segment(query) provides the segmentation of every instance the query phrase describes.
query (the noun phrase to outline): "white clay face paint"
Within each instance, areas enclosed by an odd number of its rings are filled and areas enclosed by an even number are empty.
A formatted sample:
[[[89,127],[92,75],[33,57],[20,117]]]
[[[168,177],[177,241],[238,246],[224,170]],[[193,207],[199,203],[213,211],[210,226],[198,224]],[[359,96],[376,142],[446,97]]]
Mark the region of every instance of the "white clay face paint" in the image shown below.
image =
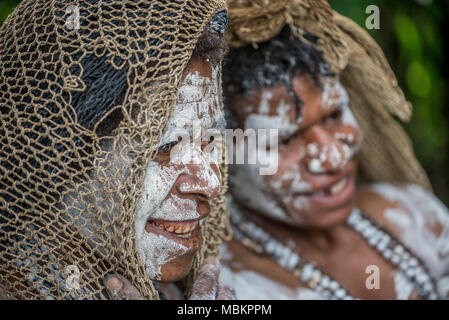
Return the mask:
[[[148,276],[153,280],[160,280],[161,268],[168,262],[174,259],[175,257],[180,256],[187,252],[188,248],[161,235],[157,235],[153,233],[143,232],[138,237],[137,241],[138,245],[138,249],[141,255],[142,262],[145,266]]]
[[[307,192],[311,190],[310,184],[302,180],[299,165],[295,165],[279,174],[272,176],[263,176],[259,174],[261,165],[257,164],[241,164],[231,166],[230,180],[234,196],[238,200],[252,208],[278,221],[294,223],[277,201],[290,203],[294,199],[288,194]],[[269,91],[263,91],[261,95],[261,99],[256,113],[249,114],[245,121],[244,129],[264,129],[268,130],[273,129],[277,129],[280,137],[288,137],[298,130],[299,126],[298,120],[292,124],[289,114],[292,107],[283,100],[280,101],[276,109],[277,115],[270,115],[270,102],[273,94]],[[305,199],[297,199],[296,203],[298,207],[306,208],[307,206]],[[256,154],[259,154],[267,150],[261,150],[257,144],[256,149]],[[248,148],[244,147],[240,149],[247,152]],[[281,159],[276,158],[276,161],[282,161]],[[240,143],[246,143],[245,140]],[[275,200],[277,195],[278,200]]]
[[[349,133],[348,134],[342,133],[335,133],[335,138],[348,143],[350,148],[351,156],[357,154],[361,147],[363,140],[363,136],[360,127],[351,110],[350,109],[349,104],[343,104],[341,108],[342,114],[342,123],[346,126],[355,128],[358,134],[357,141],[354,145],[355,138],[353,134]]]
[[[269,104],[273,94],[269,91],[263,91],[261,98],[260,103],[257,109],[257,113],[252,113],[245,119],[244,129],[255,129],[253,130],[262,129],[266,129],[267,131],[270,129],[279,129],[279,137],[287,137],[291,135],[298,130],[299,126],[299,122],[291,123],[290,121],[289,112],[293,106],[288,105],[284,100],[280,101],[276,109],[278,115],[274,116],[269,114]]]
[[[328,146],[324,145],[320,149],[315,142],[306,146],[309,153],[309,156],[313,158],[309,163],[309,171],[313,173],[323,173],[327,171],[324,164],[326,163],[331,169],[343,169],[351,158],[352,154],[350,148],[347,144],[343,143],[333,143]]]
[[[286,169],[280,174],[278,174],[270,178],[268,183],[273,190],[274,194],[283,195],[297,193],[303,193],[310,192],[312,188],[309,182],[303,181],[301,177],[300,165],[296,163]]]
[[[323,91],[322,94],[322,103],[321,105],[322,109],[326,110],[332,107],[343,105],[348,105],[349,99],[347,92],[338,80],[327,77],[323,77],[322,80]]]
[[[160,219],[170,221],[182,221],[198,219],[200,216],[197,211],[197,202],[172,193],[170,192],[181,174],[189,175],[193,174],[186,163],[194,163],[196,167],[195,174],[197,178],[192,184],[183,184],[180,188],[180,193],[196,192],[196,191],[216,189],[221,187],[221,178],[212,169],[207,156],[197,147],[189,148],[192,144],[188,143],[179,150],[181,159],[185,154],[187,148],[191,149],[188,161],[177,164],[162,164],[151,160],[146,170],[143,193],[137,204],[135,224],[139,252],[149,277],[154,280],[160,279],[161,272],[163,265],[186,252],[187,248],[166,237],[147,232],[145,228],[148,219]],[[218,96],[218,68],[214,68],[212,72],[212,79],[204,77],[197,72],[187,74],[179,91],[179,97],[172,116],[169,120],[158,147],[177,140],[179,136],[189,136],[189,142],[193,132],[195,122],[200,122],[202,127],[208,130],[224,124],[224,115],[220,107]]]
[[[260,165],[255,164],[251,165],[247,164],[243,164],[239,165],[230,165],[231,173],[229,179],[232,186],[231,190],[235,198],[242,203],[244,203],[249,207],[279,221],[288,221],[288,218],[282,208],[278,205],[269,192],[267,192],[266,183],[263,176],[259,174]]]
[[[341,111],[341,119],[343,126],[351,127],[358,133],[357,143],[354,143],[356,139],[353,133],[336,132],[334,135],[335,139],[339,141],[328,146],[320,146],[314,142],[307,145],[307,150],[308,154],[312,159],[309,163],[309,171],[313,173],[318,174],[326,172],[326,167],[333,169],[343,169],[349,160],[360,150],[362,138],[360,128],[356,120],[349,107],[349,98],[346,91],[339,81],[327,78],[323,78],[322,108],[325,110],[337,106]]]
[[[441,277],[446,274],[449,267],[449,210],[431,193],[418,186],[412,184],[406,185],[400,188],[396,186],[384,183],[380,183],[369,186],[371,190],[377,193],[386,199],[397,204],[397,208],[390,208],[384,211],[385,218],[395,225],[402,231],[397,235],[402,242],[411,249],[413,253],[422,258],[429,270],[435,276],[438,286]],[[438,225],[441,231],[437,234],[431,229]]]
[[[191,137],[193,134],[193,121],[200,121],[202,128],[206,130],[216,128],[222,129],[225,125],[224,114],[220,107],[219,99],[218,74],[218,68],[213,68],[212,75],[212,80],[199,74],[198,72],[188,74],[184,80],[182,85],[179,90],[179,98],[172,117],[168,121],[166,128],[159,144],[160,146],[173,141],[177,141],[180,133],[188,133]]]
[[[289,216],[286,213],[279,201],[281,201],[288,206],[292,201],[296,201],[296,208],[293,202],[295,208],[304,210],[308,208],[308,199],[305,197],[291,197],[292,190],[304,192],[310,188],[310,185],[305,182],[300,180],[299,167],[295,168],[296,174],[292,172],[287,172],[281,175],[281,180],[283,176],[289,184],[285,189],[274,189],[278,186],[281,186],[282,182],[276,181],[267,181],[271,176],[263,176],[259,174],[259,165],[240,164],[242,165],[231,165],[229,179],[232,186],[231,190],[234,198],[250,208],[275,220],[296,225],[301,222],[298,215],[295,216],[295,221]]]

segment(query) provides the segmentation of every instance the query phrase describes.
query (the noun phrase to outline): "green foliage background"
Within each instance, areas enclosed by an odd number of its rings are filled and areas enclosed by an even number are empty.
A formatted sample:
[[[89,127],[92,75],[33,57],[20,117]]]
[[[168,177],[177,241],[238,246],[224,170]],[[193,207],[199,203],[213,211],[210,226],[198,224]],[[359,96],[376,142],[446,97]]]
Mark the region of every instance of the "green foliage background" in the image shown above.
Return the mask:
[[[364,28],[368,15],[365,11],[368,5],[377,5],[380,10],[380,30],[368,30],[382,47],[407,97],[412,103],[414,107],[414,115],[411,122],[404,125],[413,140],[416,154],[426,169],[430,177],[437,195],[448,205],[449,201],[449,171],[447,167],[449,163],[449,112],[447,106],[449,98],[448,89],[448,80],[449,70],[446,60],[448,49],[445,36],[445,30],[449,30],[449,2],[444,0],[329,0],[332,7],[337,11],[351,18]],[[0,0],[0,26],[19,1],[20,0]]]
[[[404,125],[413,141],[416,154],[430,176],[435,192],[448,206],[449,202],[449,141],[448,80],[449,70],[447,62],[448,47],[445,35],[449,27],[449,1],[443,0],[328,0],[332,7],[342,14],[349,17],[365,28],[365,21],[369,15],[365,12],[368,5],[377,5],[380,11],[380,30],[367,30],[377,41],[383,49],[390,63],[407,98],[412,102],[414,109],[412,120]]]

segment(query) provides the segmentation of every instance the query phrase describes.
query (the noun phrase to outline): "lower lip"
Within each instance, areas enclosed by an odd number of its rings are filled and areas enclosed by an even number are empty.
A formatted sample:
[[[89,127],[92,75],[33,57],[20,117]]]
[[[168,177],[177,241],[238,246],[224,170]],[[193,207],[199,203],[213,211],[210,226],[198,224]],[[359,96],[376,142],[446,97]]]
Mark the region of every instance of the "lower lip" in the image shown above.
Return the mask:
[[[154,225],[151,223],[147,223],[145,229],[146,232],[150,232],[156,234],[161,235],[171,240],[176,242],[181,245],[188,248],[190,250],[197,250],[202,242],[202,236],[201,229],[199,223],[196,226],[191,232],[190,237],[186,238],[179,237],[175,233],[167,231]],[[167,221],[167,224],[171,223]],[[176,222],[171,222],[174,223]]]
[[[336,194],[314,194],[310,196],[310,200],[315,203],[321,205],[319,206],[325,207],[330,209],[334,209],[342,206],[346,204],[353,198],[355,191],[355,185],[354,180],[352,176],[347,177],[347,182],[345,186],[341,191]]]

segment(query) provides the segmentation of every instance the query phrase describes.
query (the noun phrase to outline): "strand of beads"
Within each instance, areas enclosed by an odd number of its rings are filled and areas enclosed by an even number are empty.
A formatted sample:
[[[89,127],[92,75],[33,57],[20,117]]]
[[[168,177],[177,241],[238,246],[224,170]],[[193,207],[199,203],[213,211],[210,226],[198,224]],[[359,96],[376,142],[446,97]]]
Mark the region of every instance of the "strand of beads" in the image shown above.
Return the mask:
[[[438,298],[435,286],[433,280],[429,275],[429,273],[423,263],[418,260],[413,254],[398,241],[371,221],[362,215],[359,209],[354,209],[346,223],[365,238],[369,245],[379,252],[385,259],[389,261],[400,270],[415,287],[419,296],[423,298],[433,300]]]
[[[340,300],[352,300],[354,299],[338,282],[327,275],[319,268],[314,264],[303,259],[296,253],[272,237],[262,229],[251,222],[243,218],[241,214],[235,210],[232,210],[231,219],[235,239],[243,244],[250,249],[260,254],[264,253],[268,255],[277,262],[280,266],[293,273],[294,276],[327,299]]]

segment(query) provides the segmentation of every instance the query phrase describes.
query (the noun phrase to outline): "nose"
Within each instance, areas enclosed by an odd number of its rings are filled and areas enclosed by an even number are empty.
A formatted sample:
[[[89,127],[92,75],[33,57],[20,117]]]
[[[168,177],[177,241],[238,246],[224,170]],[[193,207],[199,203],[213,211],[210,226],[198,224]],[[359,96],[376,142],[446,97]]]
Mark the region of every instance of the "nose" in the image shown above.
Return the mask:
[[[351,156],[351,151],[348,145],[342,142],[335,137],[334,133],[319,125],[315,125],[308,129],[305,134],[305,139],[307,143],[306,147],[307,149],[306,166],[311,174],[332,173],[340,171],[344,168]]]
[[[186,195],[193,195],[207,201],[211,200],[217,196],[221,190],[221,186],[222,180],[220,171],[217,165],[210,163],[201,151],[196,151],[193,163],[184,164],[186,167],[185,174],[180,177],[177,182],[177,189],[179,193]]]

